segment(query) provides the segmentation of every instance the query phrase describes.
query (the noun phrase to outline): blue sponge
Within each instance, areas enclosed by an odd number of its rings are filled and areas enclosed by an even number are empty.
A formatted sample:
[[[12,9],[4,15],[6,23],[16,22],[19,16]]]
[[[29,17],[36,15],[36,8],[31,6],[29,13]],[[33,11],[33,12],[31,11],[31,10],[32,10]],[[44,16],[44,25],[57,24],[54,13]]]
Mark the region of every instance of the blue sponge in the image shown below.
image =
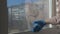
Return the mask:
[[[44,26],[45,25],[46,25],[45,21],[43,20],[38,20],[33,22],[33,27],[32,32],[39,32]]]

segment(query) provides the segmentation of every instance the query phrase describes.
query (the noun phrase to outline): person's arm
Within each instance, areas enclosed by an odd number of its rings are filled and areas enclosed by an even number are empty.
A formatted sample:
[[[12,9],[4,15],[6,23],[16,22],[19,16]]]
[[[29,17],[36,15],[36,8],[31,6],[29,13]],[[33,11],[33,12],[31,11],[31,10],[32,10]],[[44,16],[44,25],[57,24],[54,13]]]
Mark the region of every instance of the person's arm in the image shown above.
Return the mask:
[[[47,19],[45,20],[46,24],[54,24],[54,25],[58,24],[57,21],[56,17],[51,17],[53,18]]]
[[[44,20],[38,20],[33,22],[35,27],[33,27],[32,31],[35,32],[40,32],[38,31],[42,30],[43,27],[47,24],[52,24],[56,25],[60,23],[59,22],[57,18],[56,17],[52,17],[52,18]],[[58,22],[57,23],[57,21],[58,21]],[[35,24],[36,24],[36,25],[35,26]]]

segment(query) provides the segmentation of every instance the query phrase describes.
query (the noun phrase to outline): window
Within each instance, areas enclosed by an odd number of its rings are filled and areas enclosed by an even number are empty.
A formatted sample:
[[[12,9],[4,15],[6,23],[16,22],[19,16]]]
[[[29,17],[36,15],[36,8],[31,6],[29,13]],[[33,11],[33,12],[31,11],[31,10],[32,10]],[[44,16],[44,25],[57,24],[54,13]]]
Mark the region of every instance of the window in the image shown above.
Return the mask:
[[[9,20],[10,20],[8,24],[10,24],[9,27],[9,32],[13,31],[13,33],[16,29],[17,31],[15,32],[20,32],[23,31],[21,32],[28,31],[29,29],[29,32],[32,26],[32,22],[35,20],[44,19],[44,20],[51,17],[52,16],[51,11],[52,13],[52,0],[13,0],[15,1],[11,0],[7,0],[7,4],[9,8],[8,7],[9,11],[8,11],[10,15],[9,16]],[[20,3],[20,1],[21,1],[21,2]],[[9,2],[10,2],[10,3],[9,4]]]

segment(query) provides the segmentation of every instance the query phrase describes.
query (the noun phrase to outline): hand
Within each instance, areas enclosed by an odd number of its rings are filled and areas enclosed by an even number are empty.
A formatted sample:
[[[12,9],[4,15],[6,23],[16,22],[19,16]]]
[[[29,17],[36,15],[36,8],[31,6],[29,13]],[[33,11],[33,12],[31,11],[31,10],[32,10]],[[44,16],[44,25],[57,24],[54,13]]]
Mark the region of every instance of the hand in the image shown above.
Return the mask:
[[[58,18],[57,23],[60,24],[60,19],[59,20]]]

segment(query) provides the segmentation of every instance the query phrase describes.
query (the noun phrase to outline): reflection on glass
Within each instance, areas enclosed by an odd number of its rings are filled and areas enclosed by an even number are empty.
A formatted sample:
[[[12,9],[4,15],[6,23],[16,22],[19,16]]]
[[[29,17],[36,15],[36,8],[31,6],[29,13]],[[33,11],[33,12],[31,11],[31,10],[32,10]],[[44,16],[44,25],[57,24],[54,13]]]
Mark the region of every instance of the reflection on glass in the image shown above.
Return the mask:
[[[46,18],[49,18],[49,8],[48,7],[49,7],[49,0],[30,0],[28,1],[28,0],[24,0],[24,2],[19,4],[8,6],[8,17],[10,17],[8,18],[9,19],[9,23],[8,23],[8,30],[11,33],[11,32],[15,32],[16,33],[16,32],[24,32],[24,31],[27,31],[30,30],[32,26],[32,23],[34,20],[38,20],[38,19],[46,19]],[[18,1],[16,0],[16,2]],[[27,3],[25,1],[27,1]],[[22,0],[21,1],[22,1]],[[30,2],[29,2],[30,1]],[[25,2],[25,3],[24,3]]]

